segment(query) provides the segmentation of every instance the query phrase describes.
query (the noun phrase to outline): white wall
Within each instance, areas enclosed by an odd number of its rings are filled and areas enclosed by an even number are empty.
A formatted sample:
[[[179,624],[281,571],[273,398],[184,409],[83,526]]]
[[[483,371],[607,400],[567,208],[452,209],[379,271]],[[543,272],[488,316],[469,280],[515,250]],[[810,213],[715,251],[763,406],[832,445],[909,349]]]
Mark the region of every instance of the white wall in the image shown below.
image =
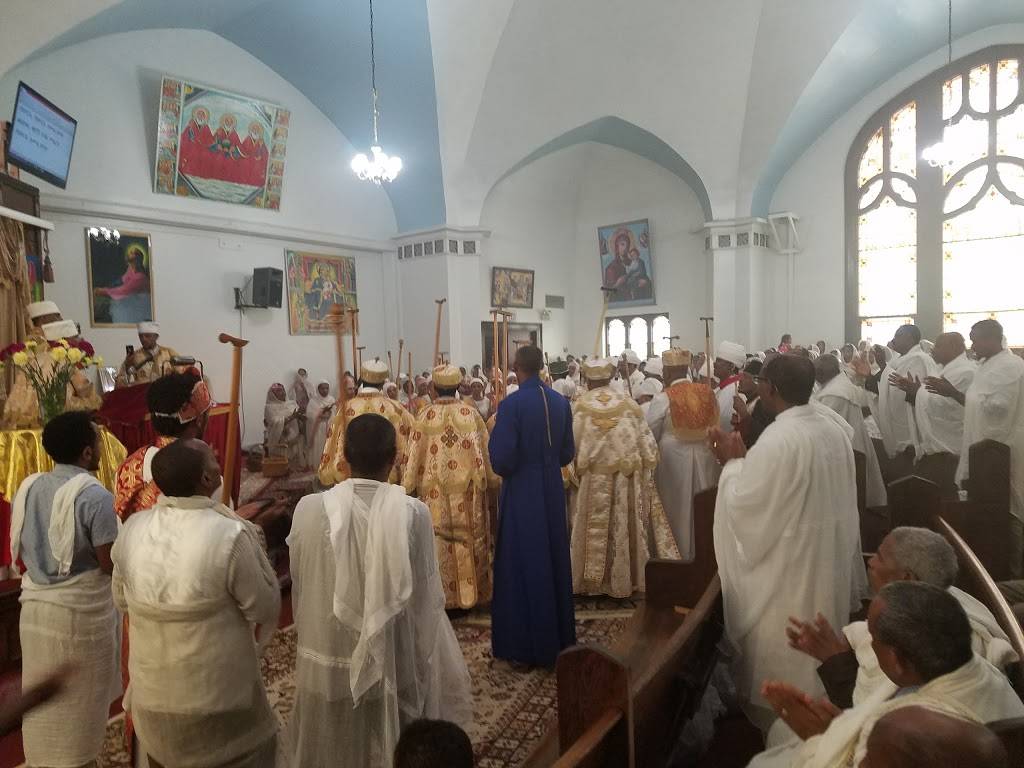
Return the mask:
[[[58,282],[46,287],[46,295],[83,324],[83,332],[111,364],[123,359],[125,343],[139,343],[130,329],[89,328],[84,228],[93,224],[151,233],[156,316],[163,329],[163,341],[184,354],[194,354],[205,362],[217,398],[227,399],[230,380],[230,351],[215,341],[218,332],[239,332],[239,315],[234,311],[232,292],[258,266],[284,267],[284,248],[355,255],[362,336],[368,354],[385,354],[388,343],[396,348],[398,325],[394,304],[383,300],[385,283],[394,286],[394,260],[386,240],[395,234],[395,217],[385,192],[355,179],[347,164],[354,150],[331,122],[291,85],[250,55],[212,33],[181,30],[156,30],[113,35],[64,49],[12,70],[0,82],[0,114],[11,114],[17,81],[22,79],[79,120],[68,188],[65,192],[23,174],[44,193],[44,213],[56,221],[49,243]],[[164,73],[267,99],[292,110],[281,208],[280,212],[153,194],[152,175],[160,79]],[[335,378],[333,343],[329,337],[289,336],[287,312],[283,310],[251,310],[243,317],[242,334],[252,341],[244,353],[245,442],[261,441],[263,404],[269,383],[288,378],[297,367],[307,367],[313,377]]]
[[[481,297],[489,294],[490,266],[518,267],[536,270],[534,310],[517,310],[516,321],[539,322],[536,310],[543,307],[545,293],[566,296],[565,310],[551,309],[551,319],[543,322],[544,345],[552,360],[567,350],[576,354],[592,354],[602,299],[600,288],[602,277],[598,258],[597,227],[646,217],[650,220],[657,305],[609,312],[610,315],[668,311],[674,332],[682,336],[679,343],[693,347],[702,344],[702,330],[696,318],[709,313],[710,297],[707,292],[710,258],[703,250],[703,234],[692,234],[704,221],[695,193],[674,174],[627,151],[589,142],[547,155],[503,180],[492,190],[484,205],[481,226],[491,230],[491,237],[483,244],[480,281]],[[479,319],[490,319],[484,311]]]
[[[775,339],[783,332],[792,332],[795,343],[808,343],[822,337],[833,347],[844,342],[845,292],[844,170],[847,156],[855,136],[874,113],[901,92],[946,63],[944,48],[926,57],[880,86],[841,117],[801,156],[779,184],[771,203],[772,211],[793,211],[800,216],[799,229],[802,251],[794,257],[793,281],[787,293],[784,259],[780,258],[771,277],[773,288],[771,307],[765,312],[764,323]],[[953,54],[956,59],[991,45],[1020,42],[1024,37],[1024,25],[1006,25],[983,30],[955,42]],[[792,313],[787,323],[785,308],[791,301]]]

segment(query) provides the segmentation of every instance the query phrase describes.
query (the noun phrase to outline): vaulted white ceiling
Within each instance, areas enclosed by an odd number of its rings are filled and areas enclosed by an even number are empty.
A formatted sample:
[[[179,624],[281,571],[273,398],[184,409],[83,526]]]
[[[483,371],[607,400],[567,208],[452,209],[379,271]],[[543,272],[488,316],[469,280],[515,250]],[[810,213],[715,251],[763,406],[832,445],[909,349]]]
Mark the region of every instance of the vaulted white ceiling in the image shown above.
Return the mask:
[[[487,194],[502,177],[522,163],[577,141],[605,141],[662,163],[692,184],[716,219],[767,212],[775,186],[804,150],[845,111],[904,67],[946,44],[946,5],[940,0],[407,0],[376,0],[380,89],[385,107],[385,143],[399,150],[410,166],[389,191],[400,229],[409,230],[443,223],[475,225]],[[105,34],[155,27],[206,28],[254,54],[298,88],[357,146],[367,141],[366,10],[364,0],[6,0],[0,34],[0,75],[24,59]],[[961,37],[986,27],[1024,21],[1023,0],[954,0],[954,36]]]

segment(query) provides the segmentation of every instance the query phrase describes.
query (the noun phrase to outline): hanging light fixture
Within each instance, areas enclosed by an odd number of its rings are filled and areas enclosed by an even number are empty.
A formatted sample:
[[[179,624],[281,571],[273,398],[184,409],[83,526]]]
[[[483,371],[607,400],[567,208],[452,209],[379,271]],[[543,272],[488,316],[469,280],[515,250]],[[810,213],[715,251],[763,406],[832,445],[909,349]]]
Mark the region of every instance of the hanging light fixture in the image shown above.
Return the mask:
[[[947,134],[952,126],[953,115],[944,125],[943,134],[939,141],[923,149],[921,154],[922,158],[932,167],[942,167],[955,163],[957,158],[962,156],[955,144],[952,136],[947,141]],[[952,64],[952,0],[948,0],[947,49],[947,66]]]
[[[351,160],[351,168],[361,180],[369,180],[380,186],[383,182],[392,182],[402,170],[402,159],[397,156],[388,156],[380,146],[378,125],[379,121],[378,100],[375,77],[374,17],[373,12],[373,0],[369,0],[370,20],[370,52],[372,108],[373,142],[371,149],[372,158],[361,152]]]

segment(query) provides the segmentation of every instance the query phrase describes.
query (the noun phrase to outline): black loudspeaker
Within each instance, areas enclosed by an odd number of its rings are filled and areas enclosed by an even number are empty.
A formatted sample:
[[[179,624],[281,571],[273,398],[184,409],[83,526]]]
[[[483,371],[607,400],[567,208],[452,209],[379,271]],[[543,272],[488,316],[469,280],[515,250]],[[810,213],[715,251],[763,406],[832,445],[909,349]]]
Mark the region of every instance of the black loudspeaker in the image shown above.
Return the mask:
[[[254,268],[252,283],[252,304],[258,307],[272,308],[280,308],[282,304],[283,276],[283,270],[269,267]]]

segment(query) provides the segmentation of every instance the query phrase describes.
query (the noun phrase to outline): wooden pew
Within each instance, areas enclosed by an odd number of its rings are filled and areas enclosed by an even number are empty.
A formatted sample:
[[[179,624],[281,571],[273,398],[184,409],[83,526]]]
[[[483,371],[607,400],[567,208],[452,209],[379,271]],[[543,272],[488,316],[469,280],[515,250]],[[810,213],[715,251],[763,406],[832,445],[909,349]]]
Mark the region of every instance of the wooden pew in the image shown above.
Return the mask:
[[[1009,481],[1009,447],[988,439],[973,445],[970,450],[971,479],[967,483],[968,499],[964,501],[943,501],[938,486],[928,480],[912,475],[888,485],[890,528],[906,525],[934,528],[933,517],[940,516],[961,535],[995,580],[1002,581],[1011,577],[1006,543],[1009,536],[1011,520],[1009,509],[1010,488]]]
[[[959,563],[958,586],[982,602],[991,612],[999,625],[1007,635],[1011,646],[1020,659],[1024,660],[1024,632],[1011,607],[994,580],[970,546],[950,524],[940,516],[934,519],[934,528],[947,539],[957,555]],[[1016,691],[1024,698],[1024,676],[1020,661],[1007,667],[1007,675]]]
[[[663,560],[650,560],[645,571],[646,599],[611,649],[579,645],[565,650],[557,661],[558,713],[557,722],[524,764],[533,768],[554,765],[558,768],[664,766],[684,725],[698,708],[717,656],[717,645],[723,629],[721,591],[714,554],[712,533],[716,488],[696,495],[694,508],[695,560],[691,563]]]

